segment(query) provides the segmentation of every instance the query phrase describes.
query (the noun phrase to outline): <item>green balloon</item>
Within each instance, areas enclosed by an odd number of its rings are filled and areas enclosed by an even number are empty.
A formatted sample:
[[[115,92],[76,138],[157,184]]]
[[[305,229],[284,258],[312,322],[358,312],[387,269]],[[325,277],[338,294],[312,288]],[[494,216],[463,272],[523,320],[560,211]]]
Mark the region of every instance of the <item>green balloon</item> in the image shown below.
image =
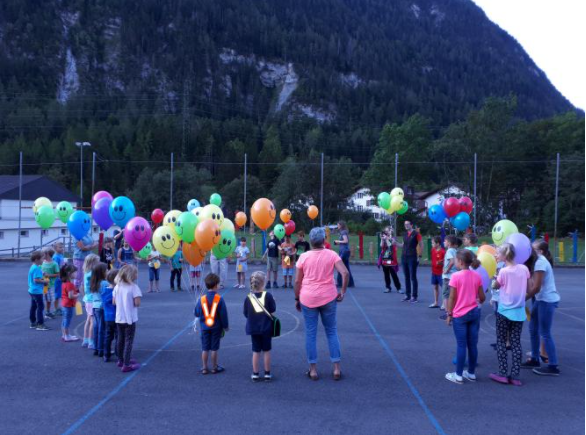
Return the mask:
[[[493,226],[492,231],[492,238],[495,244],[495,245],[499,246],[506,241],[507,237],[512,234],[519,232],[517,227],[512,221],[504,219],[498,222]]]
[[[179,239],[187,243],[192,243],[195,239],[195,229],[199,222],[199,218],[190,212],[182,212],[179,216],[175,224],[175,231]]]
[[[273,232],[278,239],[281,240],[285,237],[286,233],[286,231],[283,225],[279,224],[277,224],[274,228]]]
[[[47,205],[43,205],[36,210],[35,215],[35,219],[41,228],[46,229],[51,227],[55,220],[55,215],[54,211],[52,207]]]
[[[210,198],[210,203],[219,207],[221,204],[222,200],[221,196],[217,193],[213,193]]]
[[[63,202],[58,203],[56,207],[55,212],[57,216],[63,223],[67,223],[69,217],[73,214],[74,210],[72,206],[69,202],[65,201],[61,201]]]
[[[382,192],[378,195],[377,200],[378,206],[386,210],[390,207],[391,200],[391,196],[388,192]]]
[[[150,242],[148,242],[138,253],[139,257],[142,259],[147,259],[147,258],[150,254],[152,251],[152,246]]]
[[[407,201],[403,201],[402,204],[401,208],[398,211],[397,209],[397,213],[398,215],[402,215],[407,212],[409,207]]]
[[[212,248],[212,252],[214,256],[218,259],[223,259],[227,257],[233,253],[236,247],[236,240],[234,232],[226,229],[221,231],[221,238],[218,244],[217,244]]]

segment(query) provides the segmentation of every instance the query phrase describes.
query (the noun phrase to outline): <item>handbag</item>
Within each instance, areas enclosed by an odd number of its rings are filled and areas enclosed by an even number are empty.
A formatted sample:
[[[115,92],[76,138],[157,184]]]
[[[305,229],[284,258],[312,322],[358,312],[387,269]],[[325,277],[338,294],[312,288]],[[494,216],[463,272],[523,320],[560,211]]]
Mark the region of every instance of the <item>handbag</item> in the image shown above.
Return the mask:
[[[255,300],[272,322],[272,326],[271,337],[279,337],[281,334],[281,323],[279,319],[275,316],[274,316],[270,313],[268,311],[251,290],[250,294]]]

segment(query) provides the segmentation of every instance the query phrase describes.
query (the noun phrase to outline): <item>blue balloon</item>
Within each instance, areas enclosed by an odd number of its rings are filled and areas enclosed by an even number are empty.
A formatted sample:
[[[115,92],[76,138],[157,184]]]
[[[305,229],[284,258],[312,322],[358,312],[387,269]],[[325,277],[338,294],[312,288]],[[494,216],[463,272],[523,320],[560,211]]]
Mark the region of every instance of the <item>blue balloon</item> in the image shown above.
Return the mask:
[[[458,230],[463,231],[467,229],[469,227],[470,223],[470,216],[465,212],[460,212],[455,216],[451,219],[452,225]]]
[[[431,220],[435,223],[440,224],[442,224],[447,217],[444,210],[442,206],[438,204],[436,204],[429,207],[428,211],[428,215]]]
[[[69,218],[67,222],[67,226],[71,234],[75,239],[80,240],[88,234],[91,228],[91,220],[88,214],[84,211],[78,210],[73,213]]]
[[[187,206],[187,210],[190,211],[201,206],[198,200],[194,199],[192,199],[188,202]]]
[[[135,216],[135,207],[133,203],[129,198],[124,196],[120,196],[115,198],[110,204],[109,213],[112,220],[115,224],[122,228],[124,228],[127,222]]]

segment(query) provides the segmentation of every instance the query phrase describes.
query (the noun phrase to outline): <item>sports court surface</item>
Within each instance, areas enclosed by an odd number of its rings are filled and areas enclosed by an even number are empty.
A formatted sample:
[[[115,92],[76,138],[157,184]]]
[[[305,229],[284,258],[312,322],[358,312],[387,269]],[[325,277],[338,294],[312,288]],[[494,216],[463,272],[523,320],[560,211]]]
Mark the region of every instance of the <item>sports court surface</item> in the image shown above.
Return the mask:
[[[273,382],[253,384],[250,380],[250,342],[244,331],[245,319],[241,313],[246,291],[231,288],[234,281],[233,265],[230,269],[229,284],[224,296],[229,310],[231,329],[222,342],[220,361],[227,371],[216,375],[200,376],[200,338],[192,329],[194,298],[187,292],[171,294],[168,290],[168,269],[161,274],[162,294],[146,294],[147,272],[143,266],[138,281],[145,294],[139,313],[134,357],[145,365],[137,372],[124,374],[111,363],[105,363],[78,344],[60,342],[60,318],[46,321],[53,330],[44,332],[28,329],[29,298],[25,285],[29,264],[0,262],[2,302],[0,309],[0,433],[4,435],[23,434],[188,434],[201,433],[226,434],[464,434],[489,432],[501,434],[540,433],[584,434],[584,303],[584,269],[554,269],[562,301],[554,319],[554,332],[562,375],[558,378],[536,376],[531,371],[522,371],[523,388],[494,384],[487,375],[497,369],[496,354],[489,345],[494,340],[494,315],[488,305],[484,305],[479,345],[479,382],[457,385],[444,380],[445,373],[454,369],[455,340],[451,329],[438,319],[439,311],[427,308],[430,302],[429,268],[419,268],[420,300],[418,304],[401,303],[399,293],[383,294],[382,273],[373,266],[353,266],[357,286],[338,307],[338,326],[342,349],[343,381],[332,381],[325,339],[321,326],[318,337],[320,380],[315,383],[303,375],[306,369],[302,314],[295,311],[292,289],[273,290],[284,335],[273,342]],[[523,352],[529,349],[527,322],[523,332]],[[84,318],[79,315],[72,323],[79,326]]]

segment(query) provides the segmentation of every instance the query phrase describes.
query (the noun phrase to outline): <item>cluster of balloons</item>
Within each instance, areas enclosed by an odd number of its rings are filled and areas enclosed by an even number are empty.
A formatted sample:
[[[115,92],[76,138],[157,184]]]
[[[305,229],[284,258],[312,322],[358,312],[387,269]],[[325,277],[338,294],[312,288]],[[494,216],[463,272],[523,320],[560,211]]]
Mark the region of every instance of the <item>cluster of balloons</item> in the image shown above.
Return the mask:
[[[407,212],[409,207],[407,202],[404,198],[404,192],[400,187],[395,187],[390,193],[386,192],[382,192],[378,195],[377,200],[378,206],[385,210],[387,213],[391,214],[396,212],[398,215],[402,215]]]
[[[428,216],[433,222],[441,225],[447,219],[449,219],[451,225],[458,230],[464,231],[470,226],[470,214],[473,209],[473,202],[469,197],[465,196],[460,198],[452,197],[447,198],[440,204],[431,205],[428,210]]]
[[[53,209],[53,204],[47,197],[38,197],[33,204],[33,210],[37,224],[43,229],[49,229],[52,225],[57,217],[61,222],[66,223],[74,211],[73,207],[68,201],[63,201],[58,203],[55,209]]]

